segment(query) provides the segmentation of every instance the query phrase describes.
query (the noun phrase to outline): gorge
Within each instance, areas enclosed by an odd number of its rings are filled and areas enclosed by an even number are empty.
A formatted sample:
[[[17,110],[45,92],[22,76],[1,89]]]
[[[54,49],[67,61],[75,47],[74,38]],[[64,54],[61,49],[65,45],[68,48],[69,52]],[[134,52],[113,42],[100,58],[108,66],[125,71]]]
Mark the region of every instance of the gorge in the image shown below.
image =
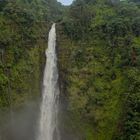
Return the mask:
[[[64,6],[55,0],[1,0],[0,3],[0,140],[140,140],[140,72],[140,4],[139,0],[74,0],[70,6]]]

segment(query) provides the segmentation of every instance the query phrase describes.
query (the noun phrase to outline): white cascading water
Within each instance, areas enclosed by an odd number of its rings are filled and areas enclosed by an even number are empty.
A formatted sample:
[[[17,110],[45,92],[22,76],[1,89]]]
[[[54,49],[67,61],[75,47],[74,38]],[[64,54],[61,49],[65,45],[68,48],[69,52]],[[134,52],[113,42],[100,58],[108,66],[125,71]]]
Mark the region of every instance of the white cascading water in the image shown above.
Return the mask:
[[[39,132],[37,140],[59,140],[58,127],[58,122],[57,124],[58,116],[58,99],[59,95],[58,76],[57,62],[56,49],[56,33],[55,24],[53,24],[51,29],[49,33],[48,44],[48,48],[46,51],[46,63],[44,72],[43,87],[43,91],[41,107],[41,111],[39,123]]]

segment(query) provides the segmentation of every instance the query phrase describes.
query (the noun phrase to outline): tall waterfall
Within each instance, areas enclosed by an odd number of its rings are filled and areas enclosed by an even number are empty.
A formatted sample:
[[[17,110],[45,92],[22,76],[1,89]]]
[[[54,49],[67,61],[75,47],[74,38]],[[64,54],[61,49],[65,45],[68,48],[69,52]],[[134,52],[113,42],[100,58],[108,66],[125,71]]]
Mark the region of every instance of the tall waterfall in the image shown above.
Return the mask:
[[[59,139],[58,128],[57,120],[58,118],[58,99],[59,95],[58,76],[57,62],[56,49],[56,33],[55,24],[53,24],[51,29],[49,33],[48,44],[48,48],[46,51],[46,63],[44,72],[43,87],[43,94],[41,106],[41,110],[39,126],[39,132],[37,140],[57,140]]]

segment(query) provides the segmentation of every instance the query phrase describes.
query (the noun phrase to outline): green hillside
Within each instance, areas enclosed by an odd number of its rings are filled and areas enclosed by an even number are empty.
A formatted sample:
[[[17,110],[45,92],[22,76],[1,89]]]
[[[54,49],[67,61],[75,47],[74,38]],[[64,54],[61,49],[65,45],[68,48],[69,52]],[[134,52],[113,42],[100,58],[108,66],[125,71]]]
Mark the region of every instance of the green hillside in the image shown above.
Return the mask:
[[[59,53],[60,75],[62,78],[62,91],[65,97],[66,96],[65,100],[67,104],[67,108],[63,109],[68,113],[64,127],[73,126],[74,132],[77,132],[81,139],[92,140],[140,140],[140,94],[139,90],[140,86],[140,43],[140,12],[139,3],[130,1],[121,1],[123,2],[104,0],[76,0],[71,6],[66,16],[64,17],[59,30]]]

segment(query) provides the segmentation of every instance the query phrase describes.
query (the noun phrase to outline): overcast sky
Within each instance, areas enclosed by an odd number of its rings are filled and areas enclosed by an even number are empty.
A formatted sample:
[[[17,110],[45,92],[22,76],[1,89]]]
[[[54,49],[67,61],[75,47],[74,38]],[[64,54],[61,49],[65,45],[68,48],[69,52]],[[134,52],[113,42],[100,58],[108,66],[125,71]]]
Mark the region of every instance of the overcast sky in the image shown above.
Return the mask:
[[[70,5],[71,4],[73,0],[57,0],[60,2],[64,5]]]

